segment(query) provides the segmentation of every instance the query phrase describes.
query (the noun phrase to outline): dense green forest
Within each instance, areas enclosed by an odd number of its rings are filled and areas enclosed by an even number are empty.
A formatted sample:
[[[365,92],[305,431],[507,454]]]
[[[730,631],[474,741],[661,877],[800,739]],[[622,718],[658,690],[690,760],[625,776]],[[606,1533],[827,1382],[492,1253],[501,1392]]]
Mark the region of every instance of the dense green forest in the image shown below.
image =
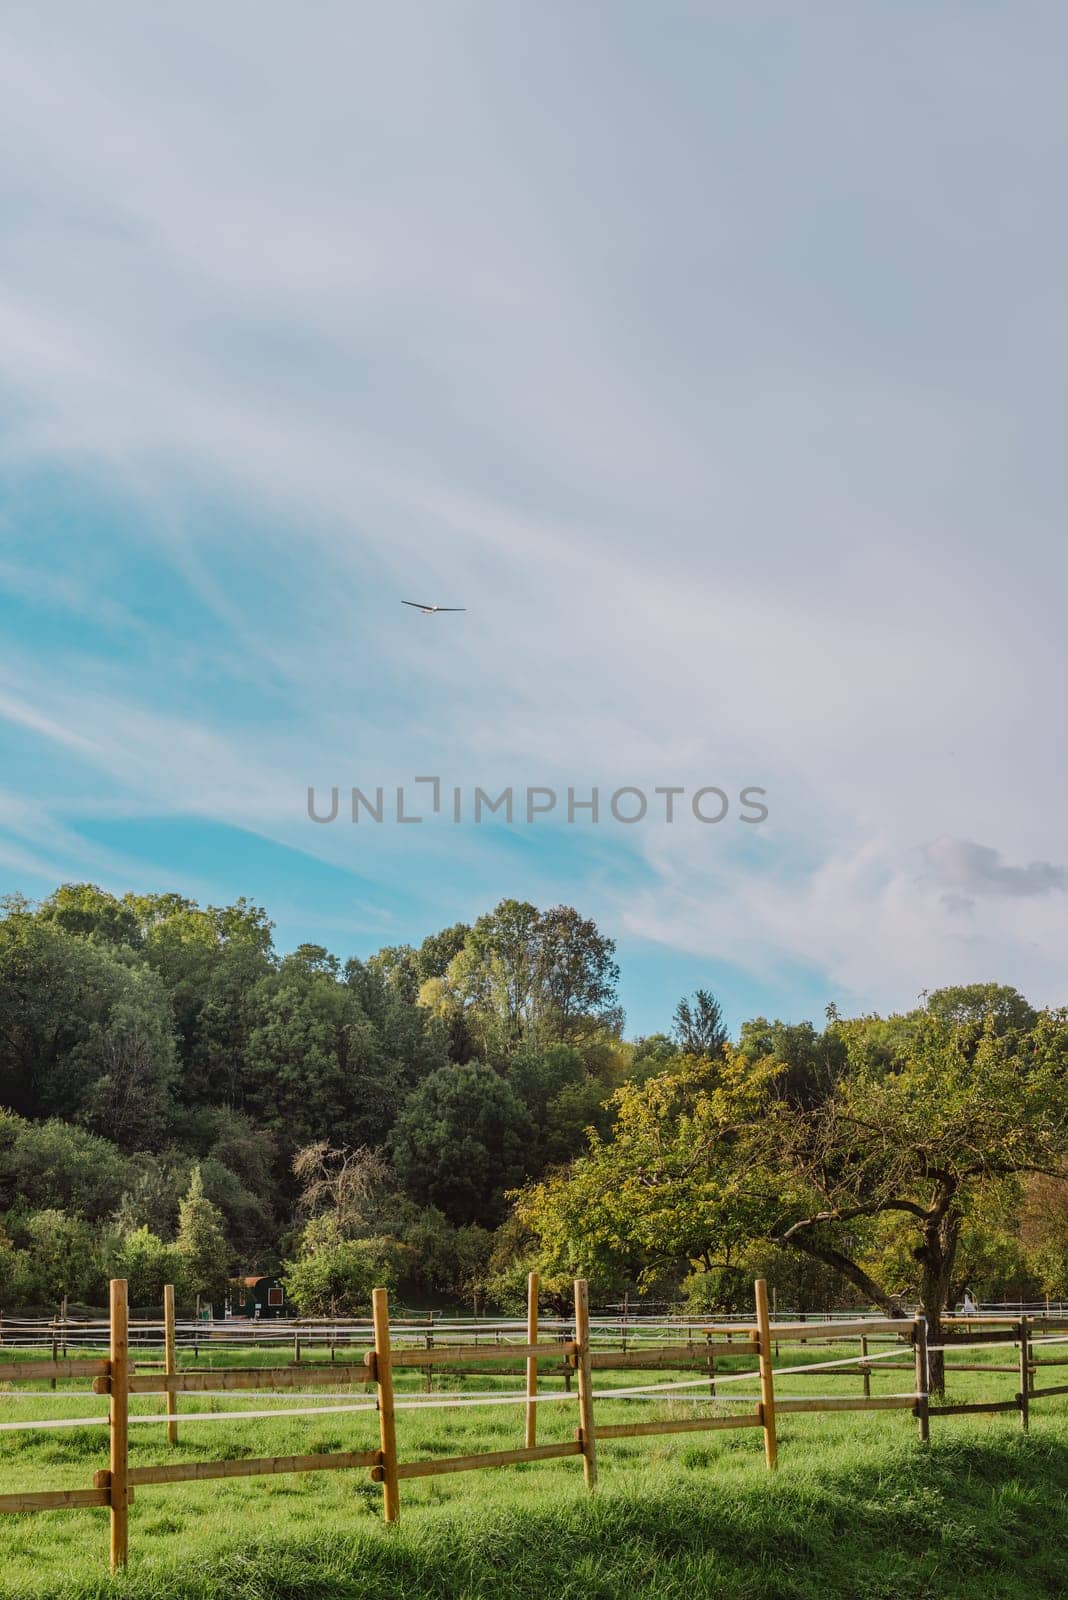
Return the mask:
[[[613,942],[574,909],[505,901],[479,920],[344,963],[318,945],[277,955],[267,914],[249,903],[203,908],[176,894],[114,897],[90,885],[66,885],[39,904],[8,898],[0,932],[0,1309],[101,1301],[108,1276],[127,1276],[135,1304],[156,1304],[165,1280],[220,1303],[230,1275],[283,1269],[294,1301],[307,1311],[354,1310],[383,1281],[410,1303],[515,1304],[528,1268],[539,1266],[550,1298],[581,1270],[602,1299],[628,1292],[731,1309],[757,1269],[771,1279],[783,1304],[951,1302],[966,1284],[981,1295],[1068,1295],[1068,1193],[1062,1176],[1068,1139],[1068,1021],[995,984],[939,991],[904,1016],[843,1019],[830,1006],[824,1028],[754,1019],[731,1041],[708,992],[683,1000],[661,1034],[625,1041]]]

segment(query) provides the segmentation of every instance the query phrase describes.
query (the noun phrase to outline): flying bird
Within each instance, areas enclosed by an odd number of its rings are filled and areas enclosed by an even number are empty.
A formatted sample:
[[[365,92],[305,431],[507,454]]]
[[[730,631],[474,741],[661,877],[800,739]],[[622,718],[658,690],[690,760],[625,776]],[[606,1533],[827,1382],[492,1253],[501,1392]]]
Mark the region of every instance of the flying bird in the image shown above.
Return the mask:
[[[414,602],[403,600],[402,603],[413,608],[420,610],[423,615],[431,615],[446,612],[465,612],[467,607],[452,607]]]

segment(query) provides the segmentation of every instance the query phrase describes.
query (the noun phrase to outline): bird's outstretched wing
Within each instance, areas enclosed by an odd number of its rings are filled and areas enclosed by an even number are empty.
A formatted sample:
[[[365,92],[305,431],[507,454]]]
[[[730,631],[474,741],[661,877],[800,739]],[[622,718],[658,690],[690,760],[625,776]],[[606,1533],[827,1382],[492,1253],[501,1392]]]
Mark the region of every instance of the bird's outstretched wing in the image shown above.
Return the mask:
[[[402,600],[402,603],[408,606],[425,611],[433,610],[432,606],[421,603]]]
[[[465,612],[467,608],[463,607],[434,606],[433,609],[439,612]]]

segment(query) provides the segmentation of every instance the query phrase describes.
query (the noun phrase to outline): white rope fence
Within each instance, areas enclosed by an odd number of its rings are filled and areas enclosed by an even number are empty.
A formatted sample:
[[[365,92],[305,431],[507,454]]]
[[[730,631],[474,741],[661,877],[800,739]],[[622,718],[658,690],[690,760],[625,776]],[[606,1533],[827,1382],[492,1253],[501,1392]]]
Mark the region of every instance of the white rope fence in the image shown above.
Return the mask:
[[[420,1399],[397,1397],[394,1402],[394,1410],[423,1411],[503,1405],[577,1403],[578,1395],[567,1391],[544,1392],[534,1395],[514,1391],[501,1394],[468,1394]],[[343,1402],[339,1395],[337,1402],[311,1407],[278,1407],[225,1411],[198,1411],[183,1409],[181,1422],[214,1422],[246,1419],[255,1420],[332,1415],[378,1411],[377,1401]],[[713,1380],[717,1390],[724,1384],[749,1382],[760,1377],[759,1370],[739,1373],[718,1373],[697,1378],[595,1390],[591,1398],[602,1401],[635,1399],[647,1401],[696,1389],[705,1390]],[[867,1364],[900,1356],[899,1348],[884,1352],[772,1369],[775,1377]],[[105,1416],[68,1419],[27,1419],[0,1423],[0,1431],[28,1431],[83,1427],[107,1427],[109,1417]],[[166,1413],[129,1414],[129,1425],[162,1424],[171,1420]],[[35,1399],[52,1398],[52,1392],[9,1392],[1,1398]],[[233,1391],[190,1391],[190,1399],[200,1395],[217,1397]],[[694,1400],[711,1401],[721,1398],[718,1394],[693,1395]],[[739,1403],[760,1397],[740,1396],[722,1398]],[[56,1391],[56,1397],[79,1395],[84,1391]],[[271,1397],[290,1398],[285,1391],[266,1391]]]

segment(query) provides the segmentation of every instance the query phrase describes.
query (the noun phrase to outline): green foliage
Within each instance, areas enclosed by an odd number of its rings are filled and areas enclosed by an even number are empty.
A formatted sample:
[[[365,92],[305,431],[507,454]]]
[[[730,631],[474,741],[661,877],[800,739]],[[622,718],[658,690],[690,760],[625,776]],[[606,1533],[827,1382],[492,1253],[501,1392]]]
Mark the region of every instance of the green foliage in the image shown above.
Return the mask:
[[[722,1265],[693,1272],[681,1285],[681,1290],[688,1312],[693,1315],[710,1317],[733,1314],[751,1304],[753,1297],[753,1279],[743,1258],[737,1265]]]
[[[242,1101],[246,1083],[245,1057],[254,1014],[250,1000],[257,983],[273,969],[269,922],[262,911],[239,900],[233,907],[201,909],[179,896],[144,897],[136,902],[143,923],[145,959],[159,975],[169,994],[177,1032],[182,1069],[180,1091],[185,1103],[223,1102],[233,1105]]]
[[[107,1134],[125,1151],[150,1147],[164,1136],[173,1116],[173,1093],[177,1077],[172,1019],[166,994],[158,975],[148,968],[128,968],[122,992],[116,995],[99,1034],[99,1070],[85,1089],[80,1119],[93,1131]]]
[[[67,884],[60,887],[42,903],[39,913],[42,922],[53,924],[64,932],[110,944],[136,946],[142,942],[142,932],[139,920],[131,905],[91,884]]]
[[[752,1281],[763,1277],[780,1310],[788,1309],[804,1313],[826,1313],[838,1308],[864,1309],[866,1303],[863,1296],[838,1273],[823,1262],[795,1250],[782,1247],[767,1239],[756,1239],[746,1246],[740,1264],[746,1283],[746,1304],[752,1296]]]
[[[105,1253],[104,1264],[108,1277],[126,1278],[128,1285],[129,1303],[134,1307],[157,1307],[162,1304],[164,1284],[174,1284],[179,1303],[188,1297],[187,1259],[176,1244],[167,1244],[145,1226],[129,1232],[116,1234],[110,1241]]]
[[[990,1026],[999,1034],[1024,1034],[1030,1032],[1038,1021],[1038,1014],[1017,990],[1009,986],[988,983],[948,987],[927,994],[925,1004],[927,1013],[945,1024],[956,1027],[970,1023],[982,1027]]]
[[[620,1088],[613,1098],[615,1125],[610,1142],[592,1133],[588,1150],[568,1171],[524,1191],[517,1211],[538,1241],[538,1260],[550,1276],[587,1276],[595,1293],[608,1294],[633,1279],[647,1290],[660,1283],[666,1270],[679,1276],[696,1266],[707,1272],[730,1270],[748,1241],[766,1231],[774,1221],[774,1202],[752,1178],[740,1145],[738,1129],[759,1107],[765,1082],[742,1061],[725,1060],[715,1065],[689,1056],[672,1072]]]
[[[691,1003],[687,997],[680,1000],[674,1014],[674,1040],[680,1054],[712,1060],[722,1055],[729,1039],[720,1004],[708,990],[698,988]]]
[[[586,1129],[592,1126],[605,1137],[611,1125],[612,1110],[606,1103],[610,1093],[602,1079],[590,1075],[584,1053],[575,1046],[561,1043],[542,1047],[527,1043],[508,1058],[503,1068],[508,1083],[530,1116],[533,1133],[526,1160],[526,1171],[535,1176],[549,1166],[565,1162],[582,1151]]]
[[[344,966],[345,981],[360,1011],[375,1031],[383,1059],[389,1061],[402,1095],[406,1094],[426,1076],[449,1061],[448,1034],[442,1022],[416,1003],[416,994],[386,977],[374,958],[366,964],[352,959]]]
[[[307,949],[284,959],[277,971],[262,979],[249,999],[256,1021],[250,1031],[245,1059],[247,1078],[246,1105],[256,1120],[276,1133],[280,1142],[291,1148],[312,1142],[326,1131],[346,1144],[379,1144],[386,1138],[414,1077],[445,1059],[444,1043],[432,1039],[408,1002],[379,988],[373,999],[381,1004],[378,1026],[361,1003],[376,985],[376,978],[350,963],[346,983],[319,958],[309,959]],[[397,1038],[401,1016],[411,1024],[407,1039]]]
[[[133,1175],[116,1211],[116,1220],[128,1231],[144,1225],[166,1240],[175,1238],[180,1201],[188,1190],[194,1167],[199,1166],[204,1193],[221,1213],[225,1234],[235,1253],[249,1265],[271,1256],[276,1228],[274,1201],[277,1186],[272,1176],[265,1177],[265,1194],[254,1193],[223,1161],[210,1154],[198,1161],[195,1156],[173,1147],[158,1155],[140,1154],[132,1161]]]
[[[537,1142],[538,1161],[529,1163],[528,1170],[535,1170],[564,1163],[582,1150],[586,1134],[591,1130],[602,1138],[609,1137],[613,1116],[613,1106],[603,1084],[584,1076],[577,1081],[564,1084],[546,1104]]]
[[[246,1264],[254,1264],[273,1252],[274,1212],[272,1202],[250,1191],[226,1165],[211,1155],[198,1162],[205,1195],[216,1207],[220,1215],[224,1234],[233,1255],[240,1256]]]
[[[636,1039],[630,1047],[630,1055],[628,1077],[635,1082],[641,1082],[666,1070],[678,1054],[674,1040],[664,1033],[656,1033]]]
[[[1039,1292],[1057,1300],[1068,1300],[1068,1179],[1059,1179],[1048,1174],[1033,1174],[1025,1181],[1021,1213],[1020,1237],[1028,1267],[1038,1285]]]
[[[334,1207],[339,1243],[388,1241],[390,1271],[407,1294],[479,1303],[487,1292],[520,1304],[527,1270],[538,1265],[551,1298],[582,1270],[600,1292],[686,1293],[708,1310],[727,1308],[758,1263],[785,1301],[887,1303],[918,1293],[927,1305],[957,1296],[965,1279],[978,1294],[1068,1294],[1064,1184],[1067,1023],[996,983],[942,989],[902,1016],[843,1019],[829,1007],[827,1028],[757,1018],[743,1026],[736,1049],[727,1045],[718,1001],[702,989],[679,1005],[674,1032],[623,1043],[613,944],[575,910],[503,899],[490,914],[344,964],[322,946],[307,944],[280,959],[265,912],[249,902],[206,908],[178,894],[114,896],[91,884],[65,884],[37,907],[15,896],[0,904],[0,1305],[96,1294],[124,1251],[148,1294],[180,1238],[191,1291],[218,1296],[229,1271],[275,1270],[283,1254],[302,1258],[327,1244],[326,1205],[310,1206],[292,1157],[306,1147],[362,1153],[379,1175],[356,1207]],[[510,1192],[526,1184],[518,1216],[510,1216]]]
[[[691,1269],[687,1290],[704,1304],[727,1307],[760,1239],[807,1255],[821,1283],[794,1288],[806,1297],[848,1294],[892,1312],[903,1296],[918,1295],[933,1328],[968,1276],[987,1292],[1007,1282],[1032,1293],[1038,1283],[1012,1220],[1021,1174],[1064,1171],[1068,1138],[1068,1018],[1059,1013],[1032,1014],[1011,991],[979,989],[934,995],[922,1011],[898,1018],[833,1019],[825,1034],[759,1019],[743,1028],[739,1047],[715,1063],[688,1056],[642,1084],[628,1083],[615,1095],[616,1121],[611,1141],[595,1135],[571,1169],[523,1192],[518,1215],[537,1240],[536,1260],[555,1276],[585,1275],[604,1292],[633,1277],[642,1285]]]
[[[492,1237],[492,1249],[485,1267],[486,1290],[493,1303],[512,1316],[525,1315],[527,1304],[527,1281],[530,1271],[540,1270],[540,1299],[562,1315],[567,1315],[573,1286],[562,1270],[554,1274],[545,1270],[545,1263],[541,1258],[535,1233],[514,1211]]]
[[[0,1312],[6,1307],[19,1302],[16,1298],[16,1289],[20,1274],[20,1264],[18,1255],[12,1242],[5,1229],[0,1228]]]
[[[416,968],[420,981],[442,976],[451,962],[463,947],[471,930],[467,924],[457,923],[450,927],[428,936],[423,940],[416,955]]]
[[[744,1023],[739,1034],[738,1053],[756,1070],[771,1071],[773,1078],[768,1088],[776,1099],[798,1108],[818,1106],[827,1100],[848,1065],[848,1053],[843,1026],[818,1033],[811,1023],[790,1024],[758,1018]],[[874,1027],[866,1036],[870,1041],[874,1033],[883,1039],[886,1026],[874,1018]]]
[[[778,1236],[844,1274],[868,1298],[890,1310],[902,1275],[900,1261],[877,1252],[889,1218],[908,1230],[921,1301],[932,1327],[959,1287],[960,1245],[975,1222],[989,1224],[1022,1173],[1062,1166],[1068,1146],[1068,1025],[1062,1013],[1043,1013],[1022,1033],[992,1011],[986,1018],[963,1012],[956,998],[944,1008],[936,994],[924,1010],[905,1018],[831,1023],[846,1048],[847,1065],[823,1099],[799,1104],[780,1099],[767,1108],[753,1155],[775,1174],[783,1199],[784,1222]]]
[[[103,1287],[103,1276],[92,1232],[85,1222],[58,1209],[50,1208],[27,1214],[17,1222],[14,1241],[23,1248],[18,1254],[15,1292],[22,1303],[29,1305],[57,1304],[64,1298],[91,1303],[100,1297]]]
[[[102,1218],[114,1211],[135,1170],[131,1162],[108,1141],[55,1118],[35,1123],[0,1109],[0,1209],[62,1209],[91,1220]]]
[[[510,1051],[524,1041],[544,1044],[573,1038],[605,1019],[617,1020],[613,1007],[619,972],[614,959],[614,942],[601,935],[595,924],[570,907],[558,906],[543,913],[527,901],[502,900],[492,913],[478,918],[444,971],[425,980],[420,999],[471,1041],[484,1057]]]
[[[288,1295],[303,1316],[366,1314],[370,1310],[372,1290],[377,1287],[394,1288],[397,1278],[395,1252],[386,1241],[340,1238],[331,1232],[325,1239],[312,1239],[313,1248],[285,1266],[285,1279]]]
[[[375,1230],[396,1241],[396,1264],[400,1294],[415,1301],[438,1300],[474,1304],[483,1300],[487,1291],[487,1267],[495,1235],[478,1224],[455,1226],[435,1206],[421,1206],[397,1189],[385,1197],[375,1212]]]
[[[32,1118],[56,1114],[107,1134],[124,1149],[132,1149],[157,1139],[167,1120],[175,1074],[172,1021],[165,989],[132,951],[68,933],[54,921],[38,920],[21,912],[0,921],[0,1094],[9,1107]]]
[[[471,1063],[446,1066],[429,1076],[409,1100],[391,1135],[392,1164],[403,1187],[419,1203],[437,1206],[456,1224],[478,1222],[492,1227],[504,1216],[505,1192],[522,1181],[525,1150],[533,1134],[530,1116],[507,1082],[487,1064]]]
[[[190,1292],[213,1300],[222,1298],[229,1278],[230,1264],[230,1250],[224,1235],[221,1211],[206,1197],[200,1166],[193,1169],[188,1192],[179,1206],[179,1221],[176,1247],[184,1266],[185,1278]]]
[[[201,1158],[214,1161],[223,1166],[252,1193],[261,1198],[269,1196],[275,1183],[279,1156],[277,1140],[269,1131],[256,1125],[250,1117],[228,1106],[203,1106],[191,1113],[179,1127],[185,1146]]]
[[[90,884],[65,885],[38,908],[12,897],[0,917],[0,1093],[13,1110],[0,1113],[0,1206],[16,1223],[38,1210],[57,1210],[98,1223],[114,1217],[120,1236],[153,1236],[165,1246],[179,1233],[179,1207],[199,1166],[198,1183],[222,1237],[195,1271],[204,1292],[219,1292],[222,1256],[249,1268],[277,1261],[278,1232],[297,1196],[287,1168],[293,1148],[326,1132],[351,1144],[380,1145],[387,1139],[413,1092],[447,1064],[458,1037],[446,1022],[415,1002],[419,985],[442,974],[463,949],[472,930],[462,923],[429,936],[417,950],[402,946],[344,967],[321,946],[305,946],[279,962],[271,949],[271,925],[262,910],[245,902],[206,909],[177,894],[115,897]],[[438,1285],[434,1292],[470,1296],[489,1252],[484,1230],[466,1217],[503,1215],[503,1189],[579,1148],[587,1121],[605,1127],[598,1078],[611,1069],[613,1045],[588,1029],[575,1030],[582,1053],[537,1084],[528,1080],[538,1136],[507,1086],[494,1094],[475,1120],[476,1157],[457,1195],[446,1184],[418,1184],[412,1200],[429,1254],[405,1245],[409,1281]],[[540,917],[542,1016],[576,1017],[576,994],[594,994],[575,956],[596,932],[571,911]],[[456,1214],[454,1222],[423,1202],[439,1192]],[[25,1262],[19,1281],[29,1293],[33,1275]],[[432,1214],[444,1230],[430,1249]],[[447,1180],[448,1157],[441,1156],[437,1178]],[[502,1145],[496,1143],[495,1116],[506,1130]]]

